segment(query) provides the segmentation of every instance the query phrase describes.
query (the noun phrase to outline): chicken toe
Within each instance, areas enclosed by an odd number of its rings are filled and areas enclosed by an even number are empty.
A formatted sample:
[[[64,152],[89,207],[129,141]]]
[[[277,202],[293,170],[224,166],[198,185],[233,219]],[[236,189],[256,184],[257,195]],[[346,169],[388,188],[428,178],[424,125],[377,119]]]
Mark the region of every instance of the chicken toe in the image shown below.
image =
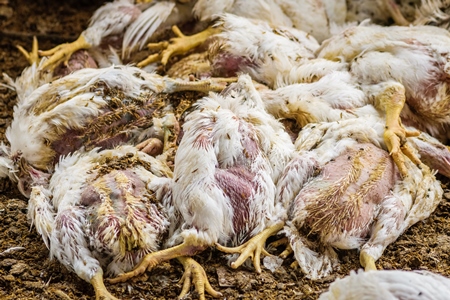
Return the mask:
[[[261,273],[261,269],[260,260],[261,254],[268,256],[272,256],[264,248],[265,243],[268,238],[283,228],[284,224],[282,221],[269,227],[253,237],[245,243],[240,246],[236,247],[226,247],[216,244],[216,248],[220,251],[227,253],[241,253],[237,260],[232,263],[231,266],[234,270],[235,269],[242,265],[249,257],[253,259],[253,264],[257,272],[257,273]]]
[[[193,259],[189,257],[182,256],[177,258],[179,262],[183,265],[185,271],[180,281],[183,283],[183,287],[178,299],[182,299],[186,296],[190,289],[191,283],[191,279],[194,284],[200,300],[205,300],[205,292],[206,292],[215,298],[221,297],[223,295],[221,293],[214,290],[210,284],[208,280],[205,272],[202,266]]]
[[[390,154],[393,158],[402,176],[403,177],[407,176],[407,169],[405,165],[405,160],[403,154],[409,158],[417,165],[421,164],[420,160],[412,153],[406,143],[408,137],[415,137],[420,135],[419,131],[405,129],[400,120],[400,115],[405,103],[405,91],[403,86],[398,84],[392,84],[381,93],[378,99],[380,106],[385,110],[386,118],[384,137],[385,142]]]
[[[166,261],[183,256],[192,256],[205,249],[205,246],[196,240],[195,237],[187,237],[182,244],[166,249],[155,252],[150,253],[146,255],[135,269],[129,272],[120,275],[115,278],[109,279],[109,283],[115,283],[124,282],[143,273],[147,270],[151,271],[150,270],[160,263]]]
[[[78,39],[71,43],[67,43],[57,46],[52,49],[44,51],[39,51],[39,56],[50,56],[50,58],[42,65],[42,69],[49,69],[53,70],[61,63],[67,64],[68,61],[73,53],[79,50],[84,49],[89,49],[91,46],[86,40],[83,35],[80,35]]]
[[[195,34],[191,36],[185,36],[180,30],[177,26],[173,26],[172,29],[176,36],[168,42],[151,43],[146,46],[150,49],[158,49],[162,50],[160,53],[151,55],[146,59],[142,61],[137,64],[138,67],[143,67],[149,64],[160,60],[163,65],[166,65],[171,56],[178,54],[184,54],[200,45],[209,37],[214,34],[218,32],[217,28],[210,27],[203,31],[199,33]]]
[[[38,51],[38,42],[36,36],[34,36],[33,39],[32,48],[31,52],[26,51],[22,46],[18,45],[16,46],[18,49],[25,57],[30,64],[31,65],[36,64],[36,66],[39,62],[40,61]]]
[[[275,247],[275,248],[282,245],[286,247],[284,251],[278,255],[280,258],[284,259],[286,258],[293,253],[293,250],[289,243],[289,241],[287,237],[284,237],[269,244],[269,247]]]

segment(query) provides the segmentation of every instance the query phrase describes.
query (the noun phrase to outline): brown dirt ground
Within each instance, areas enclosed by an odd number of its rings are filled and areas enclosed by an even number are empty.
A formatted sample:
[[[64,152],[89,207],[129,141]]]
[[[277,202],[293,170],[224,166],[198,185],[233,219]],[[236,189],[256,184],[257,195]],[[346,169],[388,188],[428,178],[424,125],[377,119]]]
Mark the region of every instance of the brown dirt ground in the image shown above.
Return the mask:
[[[49,260],[49,252],[39,236],[27,221],[27,201],[9,181],[2,181],[0,187],[0,299],[92,299],[94,295],[92,287],[54,260]],[[29,49],[33,34],[38,37],[41,49],[47,49],[67,41],[73,41],[86,26],[90,16],[104,1],[96,0],[63,1],[37,0],[33,1],[21,0],[0,0],[0,71],[8,74],[13,77],[18,76],[27,63],[16,49],[14,45],[21,45]],[[224,299],[316,299],[329,285],[335,278],[347,275],[351,270],[359,268],[357,251],[343,251],[339,252],[342,262],[341,269],[332,276],[318,282],[313,282],[304,278],[300,272],[290,267],[291,259],[287,259],[279,269],[274,273],[264,269],[260,276],[245,266],[235,271],[229,268],[225,257],[212,249],[195,258],[203,265],[213,287],[224,294]],[[389,246],[377,264],[378,268],[411,270],[424,269],[439,273],[450,277],[450,191],[446,189],[446,196],[432,217],[412,227],[394,243]],[[107,284],[107,288],[116,296],[123,299],[174,299],[182,289],[178,281],[182,275],[182,267],[174,261],[163,265],[131,282],[113,285]],[[15,93],[5,88],[0,87],[0,139],[4,140],[4,131],[11,121],[13,107],[15,103]],[[188,299],[197,299],[195,293],[190,293]],[[446,185],[449,180],[442,180]]]

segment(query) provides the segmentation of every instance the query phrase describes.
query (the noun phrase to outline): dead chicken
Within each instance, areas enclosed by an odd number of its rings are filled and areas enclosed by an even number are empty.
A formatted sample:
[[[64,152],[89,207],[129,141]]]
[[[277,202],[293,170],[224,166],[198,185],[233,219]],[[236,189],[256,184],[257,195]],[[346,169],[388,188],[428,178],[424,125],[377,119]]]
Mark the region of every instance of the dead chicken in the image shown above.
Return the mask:
[[[341,121],[357,118],[384,118],[384,114],[372,104],[368,104],[364,92],[353,83],[351,75],[347,72],[335,71],[311,83],[293,84],[273,90],[260,88],[259,92],[268,112],[276,117],[295,121],[301,128],[311,123]],[[403,153],[407,154],[416,163],[420,161],[450,179],[450,148],[444,145],[437,139],[422,131],[418,136],[408,137],[401,149]],[[407,174],[402,153],[401,156],[392,155],[402,174]],[[406,127],[407,132],[414,132],[416,128]],[[417,154],[411,152],[410,147],[416,148]]]
[[[284,257],[292,251],[302,271],[308,278],[317,279],[329,275],[338,265],[338,257],[334,249],[360,249],[360,262],[366,271],[377,269],[375,263],[389,244],[394,242],[404,231],[417,222],[429,217],[442,199],[443,191],[439,182],[427,166],[423,164],[417,165],[405,157],[407,173],[400,177],[400,173],[386,149],[382,139],[384,127],[382,120],[374,117],[364,117],[337,122],[309,124],[301,131],[296,142],[297,154],[286,167],[277,185],[277,203],[282,203],[286,209],[288,221],[284,229],[291,246],[280,256]]]
[[[47,185],[38,185],[32,188],[28,210],[28,216],[30,221],[41,235],[50,252],[50,257],[58,259],[64,266],[73,271],[81,278],[92,285],[95,291],[96,299],[118,299],[107,291],[103,281],[104,267],[105,273],[113,276],[130,270],[147,254],[158,250],[167,232],[169,225],[168,209],[157,191],[164,188],[164,183],[173,175],[165,163],[130,146],[123,146],[114,149],[101,151],[97,149],[87,152],[75,152],[68,156],[62,157]]]
[[[314,43],[308,40],[298,38],[299,34],[289,30],[291,36],[298,37],[289,39],[287,34],[279,34],[268,25],[261,22],[257,23],[234,16],[224,15],[221,19],[224,30],[220,35],[219,49],[212,59],[212,69],[228,72],[231,68],[251,74],[254,79],[267,84],[276,91],[264,90],[262,97],[267,106],[268,111],[278,117],[295,118],[301,127],[309,122],[332,121],[367,115],[382,115],[386,121],[385,139],[389,149],[399,167],[404,172],[402,152],[409,152],[403,146],[406,138],[418,135],[418,131],[406,129],[402,123],[418,128],[445,142],[449,120],[446,93],[445,67],[446,59],[445,45],[450,44],[450,34],[441,29],[428,26],[407,28],[401,27],[358,26],[324,42],[320,48],[314,48]],[[245,37],[246,32],[252,32],[251,39]],[[318,53],[319,58],[314,58],[313,49]]]
[[[426,271],[381,270],[376,272],[360,272],[351,271],[350,275],[336,281],[331,284],[328,291],[320,295],[319,300],[336,300],[371,299],[402,299],[421,300],[425,299],[434,300],[442,300],[447,299],[450,292],[450,279],[441,275]]]
[[[384,27],[369,25],[353,27],[334,37],[324,42],[318,52],[318,57],[341,62],[348,63],[348,70],[359,84],[368,97],[368,101],[380,103],[386,110],[386,121],[387,131],[393,131],[402,140],[405,136],[401,127],[400,117],[404,124],[413,126],[420,130],[428,133],[444,142],[449,139],[450,117],[448,60],[450,57],[447,50],[450,43],[450,33],[446,30],[431,26],[402,27],[398,26]]]
[[[299,82],[297,77],[294,82],[289,81],[290,73],[298,74],[297,68],[316,58],[315,53],[320,46],[316,39],[305,32],[292,28],[280,26],[275,27],[264,21],[251,20],[246,18],[230,14],[225,14],[220,16],[217,26],[221,28],[222,32],[216,36],[217,41],[210,46],[210,57],[212,73],[215,76],[234,76],[238,72],[248,73],[255,80],[274,88],[285,84]],[[322,60],[327,64],[327,60]]]
[[[220,1],[197,0],[192,10],[194,15],[198,20],[212,24],[220,14],[229,13],[246,18],[265,21],[276,26],[300,29],[313,36],[318,40],[321,41],[331,36],[332,26],[336,24],[344,25],[346,16],[346,2],[343,0],[336,1],[320,0],[304,0],[300,1],[286,0],[267,1],[269,0],[253,1],[234,0]],[[138,64],[140,66],[144,66],[152,62],[160,61],[165,66],[171,56],[177,54],[183,54],[200,45],[211,36],[220,32],[221,28],[214,26],[210,26],[205,30],[190,36],[184,35],[178,27],[174,26],[173,30],[176,36],[168,42],[164,41],[157,43],[152,43],[147,46],[151,49],[161,49],[160,53],[154,54]]]
[[[398,22],[404,21],[401,9],[396,5],[394,0],[361,1],[299,0],[278,0],[272,1],[266,0],[254,1],[232,0],[220,1],[198,0],[190,2],[195,4],[192,9],[193,14],[198,20],[212,24],[221,14],[228,13],[245,18],[264,21],[275,27],[295,28],[303,31],[321,42],[348,27],[368,19],[384,25],[388,24],[391,16]],[[175,25],[172,30],[176,36],[168,41],[164,41],[157,43],[151,43],[147,46],[152,50],[159,49],[160,53],[151,55],[145,60],[139,63],[139,67],[159,60],[165,66],[171,56],[177,54],[183,54],[200,45],[211,36],[220,32],[222,28],[212,25],[205,30],[190,36],[184,35]],[[404,7],[413,6],[409,3],[400,7],[405,11]],[[247,37],[252,36],[247,33]]]
[[[10,147],[4,147],[6,156],[2,157],[3,165],[15,166],[9,173],[19,181],[19,189],[28,197],[30,185],[33,181],[43,179],[52,172],[53,167],[60,157],[81,149],[89,150],[95,147],[110,148],[126,143],[136,144],[150,138],[156,138],[164,141],[165,131],[176,130],[177,122],[170,108],[170,98],[165,94],[180,91],[220,91],[225,87],[210,80],[193,82],[184,82],[145,72],[137,68],[128,66],[115,66],[101,69],[83,69],[35,89],[28,97],[17,102],[14,112],[14,118],[6,133]],[[161,152],[152,153],[152,144],[144,144],[150,154],[158,154]]]
[[[20,51],[26,58],[29,62],[30,66],[26,67],[18,77],[14,79],[3,72],[3,76],[8,88],[13,89],[17,94],[17,102],[20,102],[27,98],[34,90],[41,86],[78,70],[85,68],[97,68],[98,66],[94,58],[85,51],[78,51],[72,55],[65,65],[60,65],[52,71],[42,72],[42,67],[46,62],[48,58],[39,58],[38,53],[38,40],[34,37],[31,51],[27,52],[23,47],[17,46]]]
[[[188,115],[183,126],[184,133],[176,155],[173,181],[171,186],[173,206],[181,216],[182,223],[175,227],[169,242],[173,247],[147,255],[135,270],[112,280],[112,282],[121,282],[151,269],[160,262],[181,256],[193,255],[209,246],[216,246],[221,252],[241,254],[232,264],[233,269],[239,267],[247,258],[251,257],[256,271],[261,273],[260,260],[261,255],[269,254],[263,249],[266,239],[280,230],[283,226],[283,222],[277,218],[276,206],[274,201],[275,185],[284,166],[290,159],[293,149],[293,144],[281,124],[265,112],[263,104],[248,75],[241,75],[237,84],[233,84],[221,95],[211,95],[198,101],[195,110]],[[222,247],[218,244],[226,244],[237,248]]]

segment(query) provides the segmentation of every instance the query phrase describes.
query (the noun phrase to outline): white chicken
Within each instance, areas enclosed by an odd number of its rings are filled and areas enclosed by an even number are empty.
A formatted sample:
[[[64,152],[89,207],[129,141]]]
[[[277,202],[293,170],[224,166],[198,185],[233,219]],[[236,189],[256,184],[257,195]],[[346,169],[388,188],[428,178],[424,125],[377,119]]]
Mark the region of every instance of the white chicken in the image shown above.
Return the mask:
[[[379,299],[388,300],[401,299],[422,300],[426,299],[433,300],[443,300],[447,299],[450,292],[450,279],[441,275],[432,273],[427,271],[382,270],[375,272],[360,272],[351,271],[350,275],[336,281],[332,283],[328,291],[320,295],[319,300],[345,300],[368,299]]]
[[[220,36],[220,50],[213,60],[212,66],[221,69],[238,66],[237,71],[249,72],[255,79],[280,89],[274,92],[266,91],[270,99],[276,99],[268,110],[279,117],[292,117],[303,122],[331,121],[349,117],[353,114],[381,114],[385,116],[386,126],[385,138],[389,149],[399,167],[404,172],[401,151],[411,156],[410,151],[403,146],[407,137],[416,136],[419,132],[403,128],[399,115],[405,124],[427,132],[445,142],[448,126],[449,105],[447,105],[446,56],[446,45],[450,45],[450,34],[444,30],[430,26],[408,28],[395,26],[388,28],[376,26],[360,26],[349,29],[336,37],[327,39],[317,51],[318,59],[311,59],[303,53],[310,54],[311,43],[304,39],[294,38],[288,39],[285,35],[277,34],[262,22],[257,23],[234,16],[224,15],[221,21],[225,29]],[[321,98],[330,104],[333,110],[318,108],[317,98]],[[368,104],[376,108],[378,112],[367,112]],[[246,32],[252,32],[251,39],[245,37]],[[297,82],[310,83],[299,86],[292,84]],[[338,95],[333,94],[333,89],[340,90]],[[235,64],[229,63],[230,59],[241,63]],[[266,103],[266,96],[261,96]]]
[[[75,152],[61,159],[57,165],[49,183],[45,186],[40,185],[33,187],[29,202],[28,215],[30,221],[41,235],[50,252],[50,256],[56,258],[69,269],[74,271],[79,277],[93,285],[97,299],[117,299],[106,290],[103,280],[103,267],[108,275],[115,275],[131,270],[146,254],[158,250],[169,227],[168,209],[161,200],[161,193],[156,193],[172,175],[170,169],[162,162],[130,146],[123,146],[115,149],[101,151],[97,149],[87,152]]]
[[[125,143],[137,143],[153,137],[164,140],[164,127],[172,128],[177,125],[173,113],[166,106],[171,99],[164,94],[187,90],[196,91],[220,91],[225,87],[210,80],[193,82],[184,82],[145,72],[138,68],[126,66],[115,66],[101,69],[83,69],[35,89],[26,99],[19,99],[14,111],[14,118],[6,133],[10,146],[7,151],[9,158],[2,157],[3,165],[15,164],[15,168],[9,171],[19,180],[19,190],[28,197],[30,185],[33,181],[42,179],[52,172],[54,164],[58,161],[60,156],[66,155],[82,148],[89,150],[95,147],[110,148]]]
[[[9,88],[13,89],[17,94],[17,102],[22,102],[36,89],[41,86],[80,69],[87,68],[97,68],[97,63],[86,51],[79,51],[70,57],[65,65],[61,65],[51,72],[42,72],[42,67],[46,62],[48,58],[39,58],[38,51],[38,41],[34,36],[31,52],[27,52],[23,47],[17,45],[17,47],[30,63],[30,66],[26,67],[18,77],[14,79],[7,74],[3,73],[3,77]]]
[[[448,64],[449,54],[447,50],[450,44],[450,33],[443,29],[431,26],[403,27],[398,26],[384,27],[371,25],[353,27],[324,42],[318,52],[318,57],[348,63],[350,72],[368,96],[368,101],[384,103],[386,110],[386,125],[400,135],[400,115],[404,124],[413,126],[420,130],[427,132],[445,142],[449,137],[450,109],[448,77],[449,79]]]
[[[228,13],[251,19],[265,21],[275,27],[295,28],[303,31],[312,36],[320,42],[339,32],[344,28],[369,18],[376,22],[387,24],[390,17],[394,18],[397,22],[406,22],[394,0],[360,1],[305,0],[298,1],[288,0],[277,0],[273,1],[265,0],[252,1],[232,0],[221,1],[200,0],[191,2],[195,3],[192,10],[194,15],[198,20],[211,23],[221,14]],[[149,63],[160,60],[165,65],[173,54],[183,54],[203,43],[210,36],[220,32],[220,28],[214,26],[191,36],[186,36],[174,25],[173,30],[176,36],[167,42],[152,43],[148,45],[150,49],[162,49],[161,53],[151,55],[145,60],[139,63],[139,66],[144,66]],[[346,10],[349,4],[353,12]]]
[[[265,21],[276,26],[291,28],[295,27],[302,30],[311,35],[318,40],[321,41],[331,36],[332,27],[336,24],[344,25],[346,16],[346,2],[342,0],[337,1],[307,0],[298,1],[286,0],[267,1],[269,0],[248,1],[238,0],[216,1],[197,0],[193,9],[193,13],[199,20],[211,23],[217,20],[218,16],[224,13],[232,14],[246,18]],[[147,46],[152,49],[161,49],[161,52],[150,56],[145,60],[139,63],[138,66],[144,66],[152,62],[160,60],[162,64],[166,64],[171,56],[177,54],[183,54],[200,45],[209,37],[221,31],[221,28],[214,26],[209,27],[206,30],[191,36],[185,36],[175,25],[173,28],[176,37],[167,42],[152,43]]]
[[[173,247],[162,251],[149,254],[135,270],[112,280],[112,282],[124,281],[154,267],[159,262],[183,255],[192,255],[217,243],[239,247],[231,248],[215,245],[218,249],[228,253],[240,253],[239,257],[232,265],[233,269],[239,267],[247,258],[251,257],[256,271],[261,273],[260,256],[265,254],[264,245],[267,238],[281,229],[284,223],[279,219],[274,200],[275,184],[284,166],[290,159],[293,149],[293,145],[283,126],[264,110],[264,106],[248,75],[242,75],[236,84],[231,85],[222,95],[211,95],[198,101],[196,109],[187,116],[183,127],[184,133],[175,158],[175,164],[171,195],[174,207],[182,217],[182,223],[175,228],[170,240]]]
[[[282,203],[287,209],[289,221],[284,229],[299,266],[308,278],[317,279],[330,274],[338,264],[338,258],[334,248],[343,249],[360,249],[360,263],[366,270],[376,270],[375,263],[388,245],[396,240],[404,231],[417,222],[426,218],[433,212],[441,200],[443,192],[440,184],[428,167],[422,164],[418,166],[405,158],[405,164],[408,172],[401,179],[400,174],[388,153],[382,139],[384,127],[382,120],[374,117],[365,117],[336,122],[309,124],[300,133],[296,142],[297,154],[287,166],[277,185],[277,203]],[[281,255],[284,257],[291,251],[287,251]]]

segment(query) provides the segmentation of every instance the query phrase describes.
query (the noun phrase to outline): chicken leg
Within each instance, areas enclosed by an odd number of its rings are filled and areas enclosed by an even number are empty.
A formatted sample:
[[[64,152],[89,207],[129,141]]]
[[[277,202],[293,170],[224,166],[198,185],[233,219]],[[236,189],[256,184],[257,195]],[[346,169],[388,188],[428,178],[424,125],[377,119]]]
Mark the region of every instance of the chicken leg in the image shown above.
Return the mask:
[[[62,44],[57,46],[52,49],[44,51],[39,51],[39,55],[44,56],[51,56],[42,66],[42,70],[50,69],[52,70],[58,66],[62,62],[66,65],[72,54],[79,50],[85,49],[89,49],[91,46],[86,40],[82,34],[76,41],[69,43]]]
[[[38,42],[36,36],[33,36],[32,48],[31,52],[26,51],[22,46],[18,45],[15,46],[18,48],[18,49],[25,57],[30,64],[31,65],[36,64],[37,66],[40,60],[38,50]]]
[[[234,270],[235,269],[242,265],[247,259],[247,258],[251,257],[253,261],[253,264],[257,272],[257,273],[261,273],[260,258],[262,254],[266,256],[272,256],[264,248],[264,244],[269,237],[276,233],[283,228],[285,222],[280,222],[269,227],[253,237],[248,241],[242,245],[237,247],[226,247],[216,244],[216,248],[220,251],[231,254],[236,253],[241,253],[237,260],[232,263],[231,266]]]
[[[269,244],[269,247],[273,247],[275,248],[282,245],[286,247],[284,251],[278,255],[280,258],[284,259],[288,257],[289,255],[293,253],[293,250],[289,243],[289,241],[287,237],[284,237],[280,239],[273,242]]]
[[[115,283],[124,282],[143,273],[147,270],[149,271],[159,264],[159,263],[183,256],[192,256],[205,249],[207,246],[198,241],[195,237],[191,236],[187,236],[182,244],[166,249],[151,253],[147,254],[142,260],[139,264],[134,270],[120,275],[115,278],[109,280],[110,283]]]
[[[143,67],[160,59],[162,64],[166,65],[170,57],[177,54],[184,54],[200,45],[209,37],[219,32],[220,30],[216,28],[210,27],[203,31],[199,33],[195,34],[191,36],[185,36],[180,30],[177,26],[173,26],[171,30],[175,33],[176,37],[172,38],[169,42],[165,41],[157,43],[151,43],[146,46],[151,50],[163,50],[162,52],[155,54],[150,55],[148,58],[142,61],[137,64],[138,67]]]
[[[94,289],[96,297],[96,300],[119,300],[119,299],[115,297],[107,291],[107,290],[104,284],[102,272],[98,272],[91,278],[91,283]]]
[[[227,83],[238,81],[236,77],[232,78],[219,78],[219,77],[201,80],[195,81],[186,81],[176,80],[171,78],[165,77],[165,85],[162,91],[166,93],[171,93],[183,91],[195,91],[207,93],[211,91],[216,92],[220,92],[226,87]]]
[[[191,277],[194,284],[200,300],[205,300],[205,291],[213,297],[218,298],[223,295],[219,292],[215,291],[210,284],[208,280],[205,272],[202,266],[190,257],[181,256],[176,259],[183,265],[185,271],[180,281],[183,283],[183,287],[178,299],[184,299],[188,292],[190,288],[191,284]]]
[[[386,123],[384,135],[384,139],[389,152],[393,158],[403,178],[404,178],[408,175],[408,171],[405,165],[405,160],[403,154],[409,158],[414,164],[418,165],[422,164],[419,158],[414,155],[409,147],[406,143],[406,138],[418,136],[421,132],[417,131],[409,131],[401,124],[400,115],[405,103],[405,94],[404,87],[400,85],[391,85],[381,93],[378,98],[378,103],[385,112],[386,116]]]
[[[361,266],[363,266],[365,271],[367,272],[368,271],[377,270],[375,263],[375,259],[367,253],[365,252],[361,252],[360,255],[360,262]]]
[[[436,180],[433,174],[427,166],[418,169],[409,162],[407,165],[412,174],[403,180],[393,189],[392,194],[384,199],[372,230],[372,233],[369,240],[362,246],[360,254],[360,262],[366,271],[371,270],[376,270],[375,261],[379,259],[387,246],[392,243],[404,232],[415,223],[429,217],[436,208],[442,198],[442,190],[439,181]]]

